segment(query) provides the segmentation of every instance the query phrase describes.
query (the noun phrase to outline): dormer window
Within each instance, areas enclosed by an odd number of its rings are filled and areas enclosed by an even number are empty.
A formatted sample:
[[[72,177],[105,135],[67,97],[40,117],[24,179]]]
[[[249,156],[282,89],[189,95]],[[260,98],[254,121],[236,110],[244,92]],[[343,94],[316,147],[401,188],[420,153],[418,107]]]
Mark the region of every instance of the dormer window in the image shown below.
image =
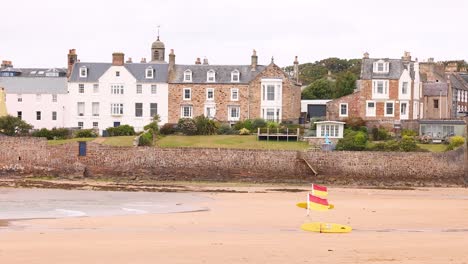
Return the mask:
[[[215,71],[213,70],[209,70],[207,73],[207,82],[215,82]]]
[[[154,77],[154,69],[151,67],[147,67],[145,73],[146,79],[153,79]]]
[[[192,71],[190,70],[185,70],[184,73],[184,82],[192,82]]]
[[[386,62],[382,60],[378,60],[380,61],[374,62],[373,68],[373,72],[376,73],[388,73],[389,71],[389,62]]]
[[[84,66],[80,68],[79,76],[82,78],[86,78],[87,76],[87,67]]]
[[[233,70],[235,71],[231,72],[231,82],[239,82],[240,78],[239,79],[240,75],[240,74],[238,70]]]

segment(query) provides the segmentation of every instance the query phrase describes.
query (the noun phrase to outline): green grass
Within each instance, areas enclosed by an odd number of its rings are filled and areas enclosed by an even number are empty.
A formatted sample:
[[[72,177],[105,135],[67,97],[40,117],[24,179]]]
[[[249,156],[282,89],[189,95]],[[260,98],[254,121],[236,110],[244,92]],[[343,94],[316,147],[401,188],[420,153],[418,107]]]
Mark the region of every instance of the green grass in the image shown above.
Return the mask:
[[[60,145],[69,143],[73,142],[84,141],[91,141],[95,139],[96,138],[72,138],[74,139],[57,140],[48,140],[48,145]]]
[[[448,145],[442,144],[417,144],[420,148],[428,150],[432,152],[444,152],[446,150],[447,146]]]
[[[136,137],[134,136],[118,136],[114,137],[109,137],[105,139],[106,140],[101,143],[105,145],[118,146],[133,146],[133,139]]]
[[[308,142],[289,142],[279,141],[281,142],[273,141],[257,141],[254,135],[247,136],[235,135],[224,135],[202,136],[178,136],[172,135],[161,138],[157,141],[157,145],[162,148],[181,147],[206,148],[226,148],[249,149],[265,149],[288,150],[305,150],[309,148]]]

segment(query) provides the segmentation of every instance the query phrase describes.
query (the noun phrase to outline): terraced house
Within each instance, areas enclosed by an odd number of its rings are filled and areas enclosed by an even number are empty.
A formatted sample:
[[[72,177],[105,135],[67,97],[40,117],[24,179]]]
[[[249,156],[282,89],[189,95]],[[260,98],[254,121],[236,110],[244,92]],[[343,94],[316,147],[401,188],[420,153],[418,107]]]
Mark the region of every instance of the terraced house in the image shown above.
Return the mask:
[[[175,64],[175,55],[172,50],[169,59],[169,123],[177,123],[180,118],[191,118],[201,115],[223,122],[234,123],[240,120],[259,118],[279,122],[297,122],[300,115],[300,86],[289,77],[281,68],[276,65],[272,59],[269,65],[258,65],[258,58],[254,49],[251,59],[251,63],[246,65],[210,65],[206,58],[203,62],[198,58],[193,65],[183,65]]]

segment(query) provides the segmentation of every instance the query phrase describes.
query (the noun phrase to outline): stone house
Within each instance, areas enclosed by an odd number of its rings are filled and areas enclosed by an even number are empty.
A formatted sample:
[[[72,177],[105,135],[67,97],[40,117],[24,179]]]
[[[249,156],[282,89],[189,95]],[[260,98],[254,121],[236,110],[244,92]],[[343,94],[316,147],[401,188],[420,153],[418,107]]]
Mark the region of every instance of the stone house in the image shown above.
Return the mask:
[[[201,115],[223,122],[234,123],[241,120],[259,118],[277,122],[297,122],[300,115],[301,93],[300,86],[286,73],[272,61],[268,66],[258,65],[258,58],[254,50],[250,65],[209,65],[207,58],[202,61],[198,58],[193,65],[183,65],[175,63],[175,55],[172,50],[169,59],[169,123],[177,123],[180,118],[192,118]]]
[[[425,106],[423,114],[424,119],[450,119],[450,103],[448,99],[449,85],[445,82],[424,82],[423,85],[423,102]]]
[[[450,108],[452,113],[450,118],[455,118],[459,117],[468,116],[468,73],[464,72],[454,72],[449,74],[448,78],[450,85],[450,95],[449,100]]]

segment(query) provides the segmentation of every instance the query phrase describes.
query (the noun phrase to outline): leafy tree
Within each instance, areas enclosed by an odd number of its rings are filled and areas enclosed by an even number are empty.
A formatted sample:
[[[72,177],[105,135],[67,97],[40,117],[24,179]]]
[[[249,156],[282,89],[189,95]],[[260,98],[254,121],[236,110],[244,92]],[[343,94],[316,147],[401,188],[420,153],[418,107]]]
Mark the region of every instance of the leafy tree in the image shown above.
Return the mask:
[[[32,129],[32,126],[21,119],[10,115],[6,115],[8,116],[0,117],[0,133],[4,134],[8,136],[12,136],[23,135],[28,134],[29,130]]]
[[[320,79],[315,81],[304,89],[302,92],[302,99],[328,99],[333,98],[333,96],[335,88],[335,82],[327,80],[328,79]]]
[[[338,74],[337,76],[336,85],[336,92],[334,95],[335,99],[346,95],[352,94],[354,90],[356,87],[356,82],[357,78],[356,75],[349,71],[346,71],[346,72]]]

